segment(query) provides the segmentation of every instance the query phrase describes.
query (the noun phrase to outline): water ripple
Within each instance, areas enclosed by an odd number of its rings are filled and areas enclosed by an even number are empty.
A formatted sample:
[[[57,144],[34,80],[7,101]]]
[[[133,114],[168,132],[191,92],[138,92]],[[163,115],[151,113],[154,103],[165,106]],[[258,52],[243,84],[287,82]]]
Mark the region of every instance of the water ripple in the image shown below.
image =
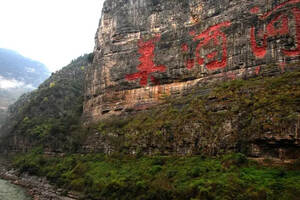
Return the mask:
[[[24,189],[18,186],[12,184],[7,181],[3,180],[0,179],[0,200],[31,200],[31,198],[27,195],[26,194]]]

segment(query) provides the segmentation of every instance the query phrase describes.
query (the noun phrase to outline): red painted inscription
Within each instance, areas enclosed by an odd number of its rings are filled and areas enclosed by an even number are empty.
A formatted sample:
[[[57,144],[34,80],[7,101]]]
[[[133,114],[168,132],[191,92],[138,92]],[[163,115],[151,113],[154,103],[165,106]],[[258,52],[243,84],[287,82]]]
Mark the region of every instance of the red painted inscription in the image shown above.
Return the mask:
[[[270,16],[274,16],[274,18],[271,18],[269,23],[267,24],[265,32],[259,31],[256,37],[256,31],[255,27],[251,27],[250,33],[251,47],[254,55],[258,58],[264,58],[267,52],[267,45],[268,38],[279,36],[283,36],[287,35],[292,32],[289,28],[289,22],[291,19],[290,14],[295,22],[295,30],[296,34],[295,41],[297,47],[295,49],[291,50],[282,49],[283,55],[291,57],[300,55],[300,9],[296,8],[292,8],[291,11],[282,13],[275,15],[275,12],[287,5],[291,5],[300,2],[300,0],[289,0],[277,6],[271,11],[266,13],[258,18],[266,22]],[[259,7],[254,7],[250,12],[255,14],[259,12]],[[257,44],[257,38],[262,41],[260,45]]]
[[[139,52],[141,56],[140,56],[139,60],[141,63],[137,68],[139,72],[133,74],[127,75],[126,74],[126,79],[129,81],[134,81],[132,80],[140,79],[140,85],[145,87],[148,83],[148,77],[150,76],[151,83],[158,84],[158,82],[155,78],[154,76],[149,75],[155,72],[164,72],[166,71],[166,67],[161,65],[162,66],[155,66],[154,62],[154,58],[155,42],[159,41],[160,39],[160,35],[157,35],[156,37],[150,40],[146,41],[140,40],[138,43],[139,50],[137,51]]]
[[[197,35],[194,30],[190,32],[190,35],[194,37],[193,40],[196,41],[201,41],[197,44],[196,53],[196,59],[188,59],[186,62],[186,66],[188,69],[192,69],[195,65],[195,61],[200,65],[205,65],[208,70],[215,70],[225,68],[227,64],[227,38],[225,34],[221,30],[221,28],[230,26],[232,24],[229,22],[225,22],[209,27],[207,30]],[[217,47],[220,47],[221,51],[222,52],[219,52],[215,50],[211,52],[204,56],[200,55],[200,50],[203,48],[207,48],[207,47],[212,44]],[[185,43],[182,47],[183,51],[187,52],[188,51],[188,47]],[[222,58],[218,60],[217,56],[220,54]]]

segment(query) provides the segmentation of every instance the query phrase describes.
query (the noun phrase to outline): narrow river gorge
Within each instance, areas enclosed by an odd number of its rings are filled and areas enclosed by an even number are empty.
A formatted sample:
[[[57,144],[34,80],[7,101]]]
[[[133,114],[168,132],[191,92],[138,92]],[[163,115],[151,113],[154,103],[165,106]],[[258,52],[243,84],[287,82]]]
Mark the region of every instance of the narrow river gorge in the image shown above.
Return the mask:
[[[22,188],[13,184],[12,184],[8,181],[1,179],[0,180],[0,199],[3,200],[31,200],[31,199],[26,193],[25,189]]]

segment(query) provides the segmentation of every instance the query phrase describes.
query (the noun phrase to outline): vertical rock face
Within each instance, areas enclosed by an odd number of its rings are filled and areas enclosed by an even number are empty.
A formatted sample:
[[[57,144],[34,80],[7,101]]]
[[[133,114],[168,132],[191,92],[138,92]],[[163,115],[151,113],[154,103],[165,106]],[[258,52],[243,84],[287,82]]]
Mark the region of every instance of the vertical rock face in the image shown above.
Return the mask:
[[[252,1],[242,0],[211,0],[207,1],[199,0],[105,0],[102,16],[96,37],[95,56],[93,66],[87,76],[84,110],[85,116],[92,120],[96,120],[131,109],[143,109],[158,102],[163,96],[173,94],[180,94],[196,85],[204,85],[212,81],[249,77],[259,75],[261,69],[269,63],[276,63],[283,72],[287,63],[298,62],[300,53],[300,0],[270,1],[256,0]]]

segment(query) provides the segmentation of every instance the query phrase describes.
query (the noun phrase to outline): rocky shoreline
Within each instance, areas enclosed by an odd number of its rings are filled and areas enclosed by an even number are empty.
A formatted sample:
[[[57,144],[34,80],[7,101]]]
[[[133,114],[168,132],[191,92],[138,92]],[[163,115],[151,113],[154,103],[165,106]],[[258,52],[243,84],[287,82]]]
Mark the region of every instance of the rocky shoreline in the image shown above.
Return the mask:
[[[31,176],[25,173],[21,174],[16,170],[10,168],[9,165],[9,161],[8,161],[4,158],[0,158],[0,178],[7,180],[16,185],[18,185],[26,189],[26,190],[33,200],[76,200],[80,199],[80,194],[73,192],[69,192],[59,188],[57,188],[49,183],[45,177],[40,178],[42,177]]]

